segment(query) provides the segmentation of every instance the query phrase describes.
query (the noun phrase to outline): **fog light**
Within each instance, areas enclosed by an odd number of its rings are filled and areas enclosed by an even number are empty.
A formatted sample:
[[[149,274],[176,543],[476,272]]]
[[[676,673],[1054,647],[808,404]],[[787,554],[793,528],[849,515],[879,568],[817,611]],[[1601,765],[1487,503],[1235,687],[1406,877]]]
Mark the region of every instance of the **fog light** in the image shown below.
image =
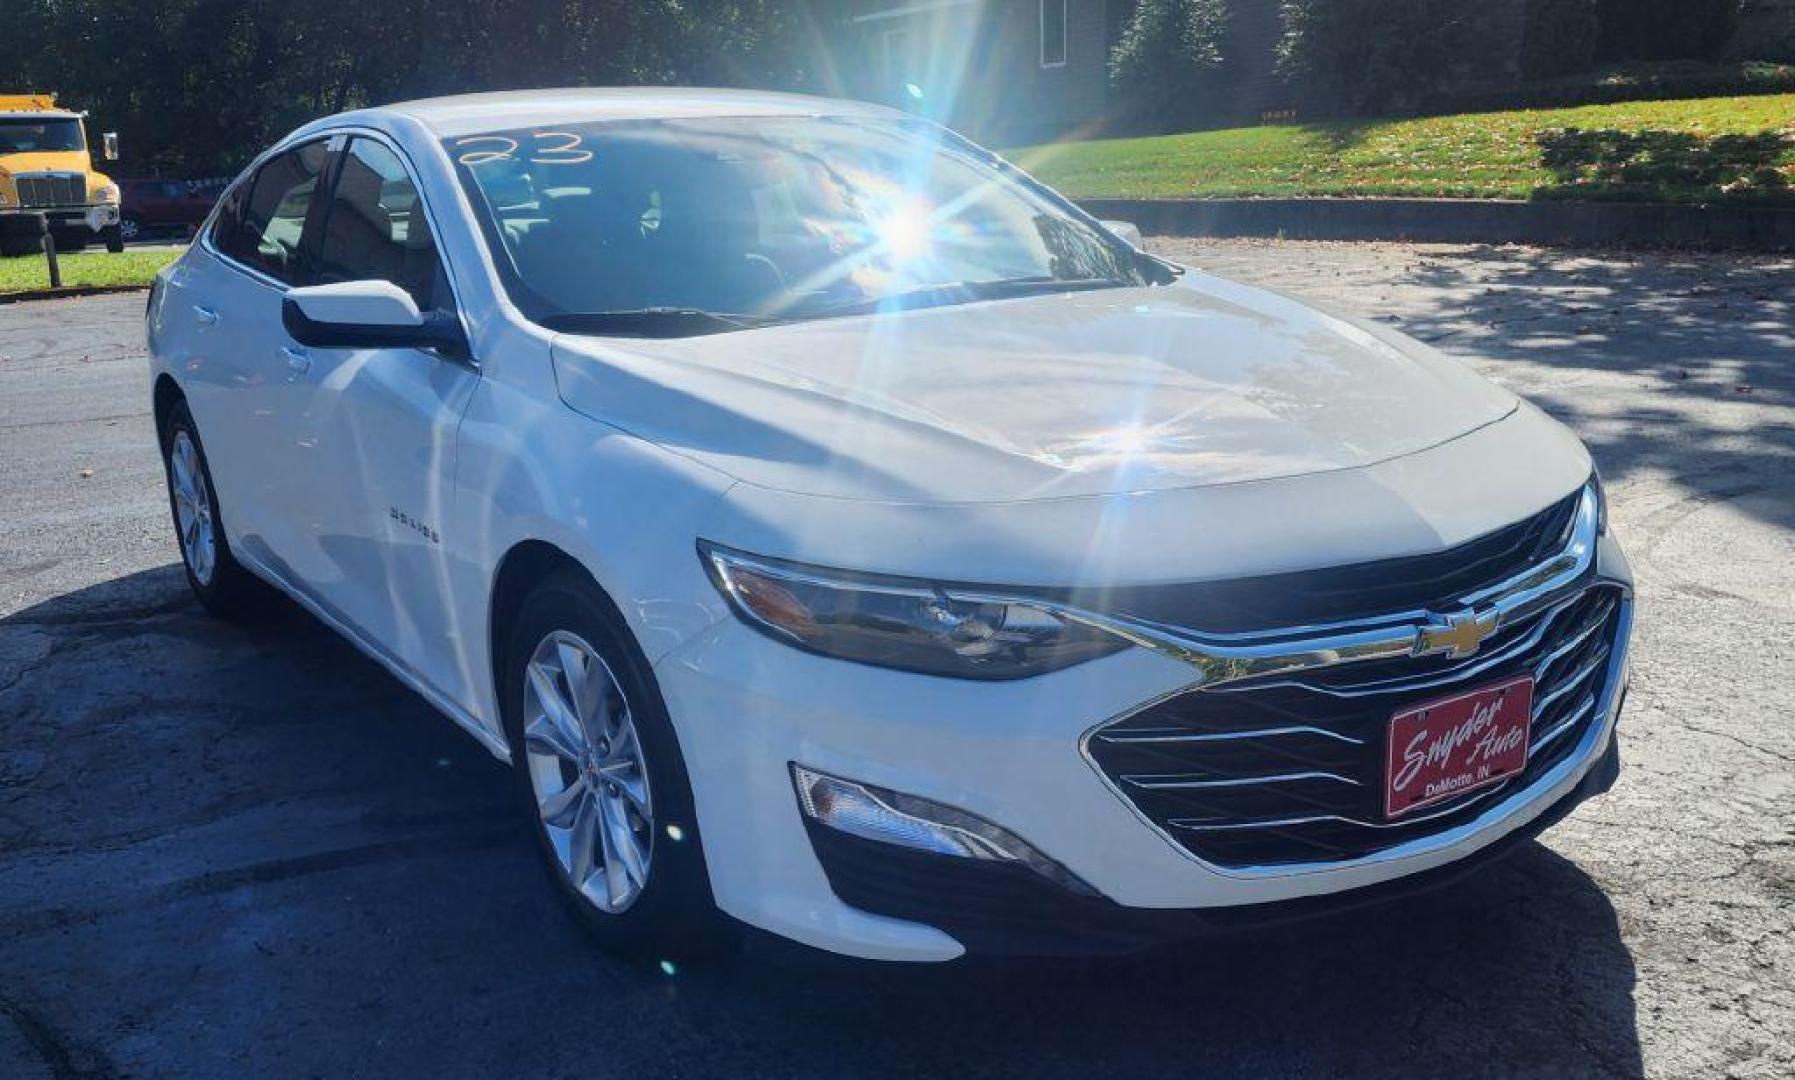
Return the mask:
[[[792,764],[792,773],[802,811],[813,821],[860,838],[951,857],[1019,864],[1081,895],[1098,895],[1088,884],[1010,832],[969,813],[925,799],[826,775]]]

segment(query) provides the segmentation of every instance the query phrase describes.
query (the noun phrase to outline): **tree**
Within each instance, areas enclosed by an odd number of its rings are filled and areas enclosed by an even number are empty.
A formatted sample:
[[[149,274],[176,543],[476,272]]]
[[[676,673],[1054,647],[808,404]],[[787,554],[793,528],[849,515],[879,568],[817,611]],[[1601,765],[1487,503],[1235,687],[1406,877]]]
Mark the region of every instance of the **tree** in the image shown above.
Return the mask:
[[[1521,58],[1522,71],[1527,77],[1538,79],[1570,75],[1588,70],[1594,64],[1600,26],[1596,0],[1527,0]]]
[[[1110,57],[1110,78],[1128,111],[1139,117],[1163,122],[1188,120],[1214,108],[1214,92],[1227,61],[1225,50],[1228,21],[1227,0],[1139,0]]]
[[[1719,55],[1737,31],[1742,0],[1599,0],[1600,30],[1599,56],[1607,60],[1625,61],[1640,60],[1711,59]]]
[[[310,118],[365,105],[436,94],[563,85],[706,82],[734,85],[785,85],[804,77],[788,43],[794,0],[12,0],[7,25],[24,47],[0,52],[0,89],[54,90],[70,105],[92,111],[96,129],[121,131],[127,172],[200,176],[233,173],[261,148]]]
[[[1467,75],[1492,66],[1497,58],[1490,46],[1495,5],[1457,0],[1285,0],[1282,6],[1284,34],[1279,46],[1279,71],[1306,86],[1317,99],[1332,102],[1345,113],[1396,112],[1416,109],[1431,96],[1451,87]]]

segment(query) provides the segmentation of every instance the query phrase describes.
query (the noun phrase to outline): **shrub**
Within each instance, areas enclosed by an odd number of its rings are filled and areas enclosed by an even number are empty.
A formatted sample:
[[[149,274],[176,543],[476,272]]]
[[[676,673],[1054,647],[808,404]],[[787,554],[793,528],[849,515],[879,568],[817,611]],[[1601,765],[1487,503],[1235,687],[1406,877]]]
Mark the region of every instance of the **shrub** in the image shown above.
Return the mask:
[[[1531,79],[1545,79],[1571,75],[1588,70],[1594,64],[1600,27],[1596,0],[1528,0],[1525,11],[1521,60],[1522,74]]]
[[[1720,55],[1737,32],[1742,0],[1598,0],[1600,58],[1620,61],[1641,60],[1712,59]]]
[[[1493,5],[1462,0],[1285,0],[1282,6],[1284,34],[1279,46],[1279,69],[1305,86],[1317,97],[1352,112],[1409,112],[1437,93],[1492,62],[1488,47]]]
[[[1633,101],[1666,100],[1795,93],[1795,65],[1755,61],[1726,64],[1711,64],[1694,61],[1669,61],[1615,66],[1555,79],[1540,80],[1519,85],[1503,82],[1469,85],[1430,101],[1430,111],[1445,113],[1498,111],[1514,108],[1554,108]]]
[[[1183,119],[1202,112],[1226,61],[1224,46],[1228,22],[1227,0],[1141,0],[1125,27],[1110,57],[1110,78],[1129,111],[1143,118],[1164,120]]]

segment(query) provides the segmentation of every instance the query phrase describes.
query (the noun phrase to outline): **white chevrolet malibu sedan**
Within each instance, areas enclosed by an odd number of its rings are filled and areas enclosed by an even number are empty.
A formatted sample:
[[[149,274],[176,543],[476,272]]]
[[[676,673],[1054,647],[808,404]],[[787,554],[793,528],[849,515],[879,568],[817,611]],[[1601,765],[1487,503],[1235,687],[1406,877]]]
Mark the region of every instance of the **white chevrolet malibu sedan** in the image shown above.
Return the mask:
[[[839,101],[734,91],[577,91],[462,96],[353,112],[310,123],[267,151],[236,181],[191,249],[160,276],[147,307],[154,408],[182,556],[197,597],[218,614],[241,613],[269,585],[310,609],[513,767],[551,878],[604,945],[667,958],[718,946],[743,924],[838,953],[893,960],[1117,951],[1421,891],[1523,842],[1614,781],[1634,593],[1588,452],[1542,412],[1411,339],[1146,254],[1130,228],[1096,221],[997,156],[905,114]]]

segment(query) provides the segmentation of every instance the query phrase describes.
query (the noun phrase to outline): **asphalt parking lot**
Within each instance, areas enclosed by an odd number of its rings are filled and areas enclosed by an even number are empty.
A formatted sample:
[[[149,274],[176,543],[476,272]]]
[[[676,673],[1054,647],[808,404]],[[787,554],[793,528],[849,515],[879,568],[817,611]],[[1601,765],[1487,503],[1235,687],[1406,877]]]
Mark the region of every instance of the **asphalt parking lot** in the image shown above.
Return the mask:
[[[1203,266],[1388,321],[1458,356],[1568,421],[1589,441],[1609,482],[1613,518],[1635,562],[1643,605],[1624,732],[1627,767],[1616,790],[1488,872],[1420,900],[1302,927],[1109,962],[900,968],[820,963],[757,943],[735,958],[674,973],[612,961],[585,944],[540,879],[499,763],[347,645],[292,609],[245,628],[209,621],[190,599],[178,569],[148,411],[138,294],[0,306],[0,1077],[222,1076],[1293,1075],[1787,1076],[1795,1072],[1795,450],[1795,261],[1731,257],[1579,255],[1535,250],[1178,241],[1166,245]]]

